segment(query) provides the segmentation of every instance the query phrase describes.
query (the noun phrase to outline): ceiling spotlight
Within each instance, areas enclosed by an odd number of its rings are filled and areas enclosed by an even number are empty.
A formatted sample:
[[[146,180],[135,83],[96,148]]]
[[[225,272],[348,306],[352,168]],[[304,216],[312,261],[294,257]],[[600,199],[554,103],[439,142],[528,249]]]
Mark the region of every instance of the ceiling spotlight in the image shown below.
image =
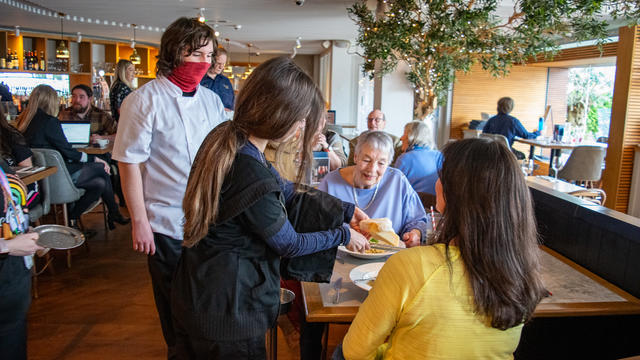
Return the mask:
[[[234,25],[234,29],[236,30],[240,30],[242,27],[242,25],[238,24],[236,25]]]
[[[198,21],[202,23],[204,23],[206,20],[204,14],[204,12],[205,8],[199,8],[199,14]]]
[[[81,43],[82,41],[82,36],[81,32],[77,32],[77,43]]]
[[[305,0],[295,0],[295,4],[298,6],[303,6],[305,2]]]
[[[328,49],[331,45],[331,41],[327,40],[326,40],[321,43],[321,44],[323,48]]]
[[[20,36],[20,27],[21,26],[17,25],[15,27],[15,36],[18,37]]]
[[[301,37],[297,37],[296,42],[296,46],[294,46],[298,49],[301,48],[301,41],[300,43]]]

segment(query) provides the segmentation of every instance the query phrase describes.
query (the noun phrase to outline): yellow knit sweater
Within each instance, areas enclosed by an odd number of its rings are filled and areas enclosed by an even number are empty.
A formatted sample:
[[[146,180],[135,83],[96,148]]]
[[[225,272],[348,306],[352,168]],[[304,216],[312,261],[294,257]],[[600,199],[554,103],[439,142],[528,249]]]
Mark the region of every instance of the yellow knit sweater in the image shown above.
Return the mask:
[[[390,257],[380,272],[371,291],[356,316],[344,340],[343,351],[346,360],[365,359],[511,359],[520,339],[522,324],[504,331],[492,328],[486,318],[474,314],[472,293],[458,249],[455,245],[448,247],[452,264],[451,271],[446,261],[444,244],[418,247],[402,251]]]

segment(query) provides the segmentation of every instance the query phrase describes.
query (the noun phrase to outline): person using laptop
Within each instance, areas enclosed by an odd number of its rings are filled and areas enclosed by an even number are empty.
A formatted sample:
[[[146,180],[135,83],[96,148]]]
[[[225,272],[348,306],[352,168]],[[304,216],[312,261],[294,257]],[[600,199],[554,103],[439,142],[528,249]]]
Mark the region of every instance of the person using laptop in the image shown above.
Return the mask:
[[[108,225],[111,230],[115,228],[114,223],[127,224],[130,220],[122,216],[115,201],[111,181],[109,175],[111,169],[105,161],[97,157],[78,151],[71,146],[64,134],[60,122],[57,118],[59,100],[55,90],[49,85],[39,85],[31,92],[28,105],[17,119],[17,129],[24,134],[25,138],[32,148],[47,148],[57,150],[61,154],[76,187],[86,190],[84,195],[74,204],[69,213],[70,225],[76,227],[79,218],[98,198],[102,198],[108,210]]]
[[[90,122],[91,126],[91,142],[93,143],[100,139],[105,139],[111,142],[115,139],[115,135],[117,128],[117,122],[113,119],[109,113],[102,110],[92,104],[93,96],[93,91],[89,86],[82,84],[78,84],[72,88],[72,102],[71,106],[60,113],[59,117],[60,121],[71,121]]]

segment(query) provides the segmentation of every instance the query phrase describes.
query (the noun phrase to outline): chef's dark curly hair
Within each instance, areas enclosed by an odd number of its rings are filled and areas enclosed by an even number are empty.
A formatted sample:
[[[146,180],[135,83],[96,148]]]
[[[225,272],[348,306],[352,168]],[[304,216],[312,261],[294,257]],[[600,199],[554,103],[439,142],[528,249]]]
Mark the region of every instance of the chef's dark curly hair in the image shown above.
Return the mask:
[[[213,29],[209,26],[200,22],[195,18],[181,17],[172,23],[162,35],[161,42],[156,69],[156,75],[165,76],[169,76],[174,69],[182,64],[183,55],[186,50],[188,56],[194,51],[204,46],[210,41],[212,41],[214,50],[213,59],[216,56],[215,51],[217,48],[217,41],[215,37]]]

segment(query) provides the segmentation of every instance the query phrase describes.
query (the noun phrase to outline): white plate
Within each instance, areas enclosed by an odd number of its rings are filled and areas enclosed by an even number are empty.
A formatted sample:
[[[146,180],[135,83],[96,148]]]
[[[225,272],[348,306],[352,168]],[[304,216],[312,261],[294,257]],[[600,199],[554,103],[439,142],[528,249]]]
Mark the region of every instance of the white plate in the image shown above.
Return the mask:
[[[372,281],[362,281],[360,280],[365,279],[377,277],[378,273],[383,266],[385,262],[377,262],[373,263],[370,263],[358,266],[352,269],[349,276],[353,283],[358,287],[368,292],[371,288]]]
[[[361,253],[348,250],[347,248],[343,246],[339,246],[338,248],[339,250],[348,254],[354,257],[362,259],[377,259],[386,257],[391,255],[395,253],[395,251],[386,251],[379,253]]]

